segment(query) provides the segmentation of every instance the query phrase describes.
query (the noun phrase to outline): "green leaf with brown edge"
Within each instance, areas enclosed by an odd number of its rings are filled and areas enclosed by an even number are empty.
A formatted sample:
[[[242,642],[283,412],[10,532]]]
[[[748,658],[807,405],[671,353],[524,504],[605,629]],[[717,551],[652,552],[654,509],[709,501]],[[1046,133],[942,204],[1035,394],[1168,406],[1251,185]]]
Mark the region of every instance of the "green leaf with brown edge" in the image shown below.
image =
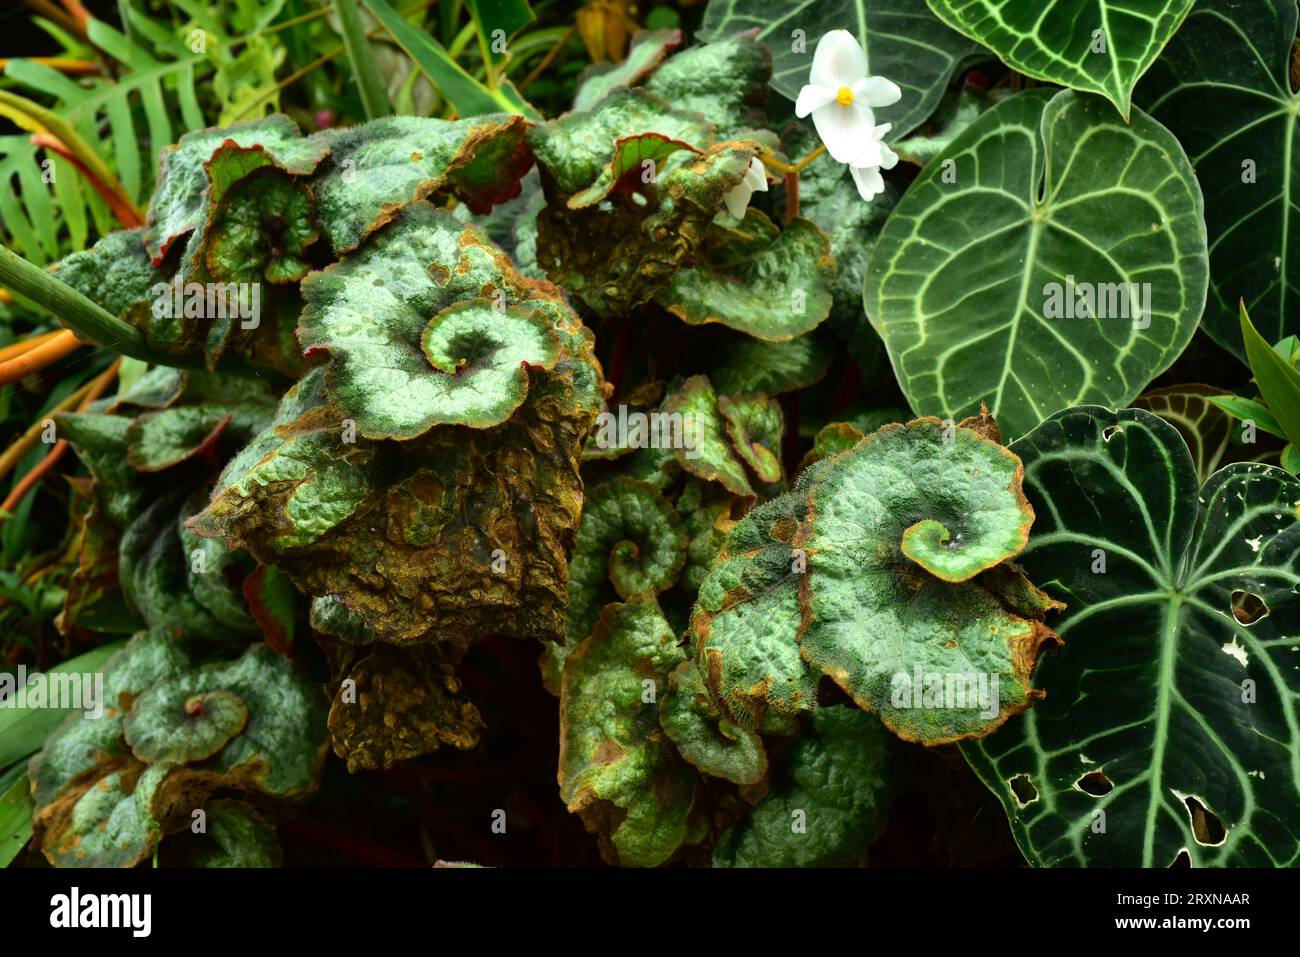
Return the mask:
[[[528,400],[503,424],[491,429],[438,427],[407,443],[349,440],[347,416],[328,401],[325,370],[315,369],[285,395],[275,426],[258,436],[226,467],[207,510],[193,519],[191,526],[286,572],[302,593],[333,597],[362,619],[378,638],[394,643],[431,642],[467,644],[484,635],[506,633],[552,641],[563,635],[568,555],[572,550],[582,502],[578,463],[582,442],[595,420],[603,390],[589,335],[569,310],[556,309],[555,329],[566,349],[554,369],[531,376]]]
[[[824,460],[802,474],[791,494],[750,514],[758,520],[737,527],[701,591],[693,624],[697,651],[713,689],[738,719],[753,727],[771,704],[788,713],[810,707],[807,695],[790,695],[800,678],[792,654],[832,679],[863,708],[879,713],[887,726],[905,740],[939,743],[986,734],[1042,696],[1030,683],[1043,644],[1058,639],[1040,620],[1053,606],[1017,601],[1030,587],[1020,576],[983,575],[1023,550],[1034,515],[1022,491],[1023,469],[1018,459],[994,440],[992,421],[975,419],[950,428],[937,419],[918,419],[906,425],[887,425],[837,457]],[[936,675],[940,691],[960,681],[962,697],[932,695]],[[785,660],[779,671],[763,675],[764,661]]]
[[[152,807],[159,788],[168,770],[167,764],[147,768],[135,761],[79,785],[76,795],[49,807],[38,809],[34,822],[41,836],[41,848],[47,859],[56,867],[133,867],[152,855],[162,835],[161,827],[152,815]]]
[[[732,397],[721,395],[717,399],[718,408],[726,423],[726,430],[738,455],[746,463],[761,482],[768,484],[780,482],[783,474],[780,458],[784,433],[784,417],[779,403],[762,395],[743,395]]]
[[[131,422],[126,434],[128,463],[133,469],[143,472],[161,472],[192,458],[212,452],[232,420],[232,414],[219,404],[198,404],[146,412]]]
[[[144,237],[147,250],[155,264],[159,264],[177,238],[195,229],[203,215],[205,191],[210,187],[206,164],[223,144],[230,142],[242,148],[259,148],[269,155],[277,167],[295,176],[311,174],[329,152],[329,145],[318,137],[303,138],[294,122],[286,116],[278,114],[264,119],[187,133],[174,145],[163,149],[157,185],[149,207]]]
[[[362,654],[347,672],[350,694],[336,693],[329,711],[328,724],[333,750],[347,765],[349,772],[382,769],[447,746],[466,751],[477,746],[486,727],[479,711],[465,692],[453,666],[437,648],[422,646],[403,648],[380,643]]]
[[[682,40],[681,30],[675,28],[640,31],[634,36],[626,58],[620,63],[593,64],[584,70],[577,80],[577,90],[573,104],[574,111],[591,109],[606,95],[616,88],[634,86],[644,80]]]
[[[851,449],[866,436],[849,422],[831,422],[817,432],[812,448],[804,455],[797,470],[801,472],[817,462],[838,455]]]
[[[159,855],[161,867],[181,866],[191,868],[277,868],[283,863],[283,852],[275,829],[245,802],[226,799],[208,801],[204,809],[206,831],[201,836],[183,832],[166,840]]]
[[[719,323],[765,341],[788,341],[813,330],[829,315],[832,303],[831,283],[835,275],[835,263],[825,234],[808,219],[795,218],[767,244],[755,249],[746,248],[734,264],[720,265],[710,260],[708,250],[698,263],[681,268],[655,300],[687,324]],[[764,218],[760,211],[749,210],[742,224],[745,230],[755,229]],[[713,256],[728,257],[733,255],[724,244]]]
[[[532,135],[547,203],[537,217],[537,259],[551,279],[603,315],[620,315],[652,299],[696,252],[728,192],[741,182],[759,148],[754,143],[712,145],[711,129],[690,140],[688,123],[667,113],[654,96],[637,91],[615,91],[590,114],[577,114],[572,131],[561,125],[536,129]],[[659,132],[690,143],[703,153],[680,151],[669,157],[663,171],[650,183],[636,182],[636,192],[610,195],[608,202],[577,209],[569,208],[569,197],[596,181],[613,156],[615,139],[640,132]],[[637,104],[649,117],[634,117],[653,129],[622,125],[634,118],[621,115],[628,104]],[[574,134],[592,127],[589,142]],[[591,235],[610,237],[608,242],[590,243]],[[609,121],[607,129],[597,114]]]
[[[532,154],[525,141],[526,123],[519,117],[500,114],[453,121],[413,116],[390,117],[340,131],[318,134],[331,150],[331,160],[313,181],[319,220],[337,255],[355,249],[374,231],[390,221],[399,210],[415,201],[453,196],[466,203],[472,212],[481,214],[521,193],[520,181],[532,165]]]
[[[819,675],[802,659],[796,638],[802,627],[802,609],[799,598],[799,581],[806,568],[806,557],[793,550],[793,537],[807,516],[807,495],[794,492],[757,506],[736,523],[714,561],[713,569],[702,580],[690,626],[697,665],[728,714],[736,722],[752,729],[763,725],[769,715],[793,715],[815,708]]]
[[[747,819],[724,834],[714,852],[714,867],[818,867],[843,866],[863,857],[871,841],[883,830],[889,804],[898,789],[902,750],[874,716],[840,705],[817,710],[809,718],[808,732],[795,743],[780,769],[773,769],[771,790]]]
[[[715,125],[719,140],[735,140],[765,126],[767,121],[762,109],[767,96],[767,86],[772,74],[772,54],[750,34],[741,34],[705,44],[697,44],[676,53],[656,68],[643,85],[646,89],[662,97],[677,109],[699,113]]]
[[[735,336],[728,340],[726,351],[707,375],[721,394],[761,393],[774,396],[812,386],[824,379],[832,360],[832,350],[824,340],[810,334],[779,342],[769,342],[745,336]]]
[[[243,580],[242,592],[249,613],[261,630],[265,641],[277,654],[292,657],[299,610],[299,595],[288,576],[272,565],[258,564],[257,568]]]
[[[657,695],[647,694],[647,687],[666,689],[667,675],[685,657],[652,597],[607,606],[590,636],[570,655],[565,665],[560,704],[561,722],[559,773],[560,794],[570,810],[580,815],[588,829],[601,837],[602,854],[623,865],[652,867],[666,862],[687,838],[687,821],[696,791],[697,774],[679,758],[660,727]]]
[[[176,763],[201,761],[218,752],[244,729],[250,712],[242,699],[228,691],[218,690],[193,693],[181,683],[165,683],[148,690],[135,701],[123,724],[124,737],[135,756],[145,763]]]
[[[134,474],[128,460],[128,434],[133,420],[124,416],[88,413],[60,413],[55,418],[57,432],[60,437],[67,440],[88,468],[95,482],[96,497],[103,505],[106,517],[118,528],[123,528],[147,496],[147,489],[138,476]]]
[[[725,422],[718,408],[717,396],[707,376],[693,376],[683,382],[665,404],[666,414],[682,416],[683,433],[691,439],[675,450],[676,462],[687,472],[707,481],[716,481],[735,495],[753,496],[754,492],[746,476],[744,466],[734,453],[725,430]]]
[[[653,182],[670,156],[683,150],[699,155],[699,150],[682,141],[657,132],[649,132],[619,138],[614,142],[613,157],[590,186],[575,193],[568,199],[568,206],[573,209],[586,208],[607,200],[613,192],[640,193],[638,186]]]
[[[143,228],[113,231],[102,238],[89,249],[72,253],[51,267],[59,280],[69,285],[116,316],[126,319],[131,310],[148,299],[155,284],[167,280],[167,275],[152,265],[145,244]]]
[[[680,584],[694,597],[735,523],[730,517],[737,498],[714,484],[691,477],[673,505],[682,519],[689,537],[686,559],[679,580]]]
[[[207,223],[202,250],[207,275],[215,281],[288,283],[300,280],[311,268],[307,258],[308,249],[318,238],[312,194],[306,185],[273,167],[266,167],[249,174],[214,202],[214,210]],[[213,161],[214,165],[223,156],[220,151]]]
[[[687,535],[680,516],[655,486],[629,477],[615,477],[592,488],[585,499],[574,551],[569,563],[568,596],[564,641],[546,645],[539,660],[547,688],[558,694],[565,658],[591,633],[604,606],[639,595],[656,595],[671,587],[677,580],[686,557]]]
[[[660,698],[660,719],[662,727],[683,758],[705,774],[741,785],[753,785],[762,780],[767,771],[767,756],[759,735],[732,722],[721,712],[708,690],[694,662],[686,660],[669,675],[667,693]]]
[[[531,370],[553,370],[563,355],[557,324],[575,324],[577,319],[554,287],[519,276],[507,259],[476,230],[424,202],[405,207],[392,222],[373,234],[365,245],[326,270],[312,274],[302,283],[306,303],[298,333],[306,352],[329,354],[328,391],[331,399],[366,438],[414,439],[437,425],[455,424],[484,429],[505,422],[526,399]]]
[[[714,144],[715,134],[711,124],[701,116],[674,109],[665,99],[640,89],[616,89],[591,109],[571,112],[547,124],[534,126],[527,135],[548,188],[547,195],[569,200],[603,182],[611,189],[620,177],[610,171],[618,159],[620,141],[650,135],[698,153]],[[577,205],[590,206],[599,199],[594,199]]]

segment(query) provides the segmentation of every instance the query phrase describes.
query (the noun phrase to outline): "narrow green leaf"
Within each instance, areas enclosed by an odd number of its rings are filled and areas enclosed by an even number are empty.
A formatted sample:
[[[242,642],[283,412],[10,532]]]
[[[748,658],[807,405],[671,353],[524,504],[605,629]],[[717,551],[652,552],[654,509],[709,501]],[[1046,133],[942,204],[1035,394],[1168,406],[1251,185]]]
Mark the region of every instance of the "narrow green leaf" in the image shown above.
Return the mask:
[[[334,0],[334,8],[338,15],[346,53],[359,89],[363,107],[368,120],[390,115],[392,111],[384,86],[380,82],[358,5],[357,0]]]
[[[1300,373],[1278,354],[1253,326],[1243,301],[1240,306],[1240,320],[1245,348],[1260,394],[1288,440],[1293,444],[1300,442]]]

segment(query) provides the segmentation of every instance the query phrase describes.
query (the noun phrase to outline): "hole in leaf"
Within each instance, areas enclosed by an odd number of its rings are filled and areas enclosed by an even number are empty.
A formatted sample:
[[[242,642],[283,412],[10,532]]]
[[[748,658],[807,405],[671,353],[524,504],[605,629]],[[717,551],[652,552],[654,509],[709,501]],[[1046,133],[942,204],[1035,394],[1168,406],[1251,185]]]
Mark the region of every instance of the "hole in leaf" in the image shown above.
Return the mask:
[[[1107,777],[1102,770],[1098,769],[1082,775],[1074,784],[1077,789],[1092,796],[1101,797],[1113,790],[1114,785]]]
[[[1118,425],[1111,425],[1104,428],[1102,434],[1103,441],[1109,442],[1114,435],[1122,433],[1123,431],[1122,427]]]
[[[1008,786],[1019,807],[1023,808],[1038,800],[1039,795],[1036,788],[1027,774],[1019,774],[1008,780]]]
[[[1190,795],[1183,798],[1184,802],[1188,809],[1195,839],[1201,846],[1218,846],[1223,844],[1226,839],[1227,830],[1219,818],[1196,798]]]
[[[1231,597],[1232,612],[1236,620],[1243,625],[1250,625],[1268,615],[1270,609],[1265,601],[1260,597],[1252,593],[1241,590],[1233,590]]]
[[[1170,869],[1191,869],[1191,864],[1190,855],[1186,849],[1181,849],[1169,866]]]

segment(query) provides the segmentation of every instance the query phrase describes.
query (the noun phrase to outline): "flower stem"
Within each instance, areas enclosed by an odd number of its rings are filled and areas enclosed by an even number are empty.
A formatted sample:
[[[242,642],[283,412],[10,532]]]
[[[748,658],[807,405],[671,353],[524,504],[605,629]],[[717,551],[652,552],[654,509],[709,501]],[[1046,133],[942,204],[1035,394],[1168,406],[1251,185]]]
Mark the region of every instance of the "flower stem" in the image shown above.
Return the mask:
[[[799,183],[799,173],[795,171],[787,174],[785,180],[786,199],[785,212],[785,217],[787,224],[800,215]]]

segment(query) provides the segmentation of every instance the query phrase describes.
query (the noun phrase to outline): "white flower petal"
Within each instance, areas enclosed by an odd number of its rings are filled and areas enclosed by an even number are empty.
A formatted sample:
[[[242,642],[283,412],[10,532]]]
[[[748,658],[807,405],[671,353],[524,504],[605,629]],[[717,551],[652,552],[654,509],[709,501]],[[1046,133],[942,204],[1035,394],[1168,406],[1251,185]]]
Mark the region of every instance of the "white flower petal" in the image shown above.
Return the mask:
[[[736,219],[744,219],[751,196],[756,191],[767,191],[768,187],[765,170],[760,160],[755,157],[747,168],[742,180],[724,196],[724,203],[729,214]]]
[[[814,111],[834,101],[836,97],[836,90],[813,84],[808,84],[802,88],[796,101],[795,113],[798,118],[804,118]]]
[[[879,165],[881,169],[893,169],[897,164],[899,160],[899,156],[887,145],[881,143],[880,148],[881,148],[882,160]]]
[[[884,165],[883,144],[874,138],[868,142],[848,164],[854,167],[880,167]]]
[[[874,125],[874,117],[870,109],[858,103],[847,107],[832,103],[813,112],[814,126],[831,156],[837,161],[846,163],[855,159],[871,142]]]
[[[877,167],[866,167],[850,166],[851,175],[862,199],[869,202],[876,196],[884,192],[884,179]]]
[[[894,104],[900,101],[902,97],[902,92],[898,85],[882,76],[874,76],[864,79],[853,85],[853,90],[855,97],[865,101],[870,106],[874,108],[883,108]]]
[[[830,30],[821,37],[814,54],[810,72],[810,84],[830,88],[833,92],[844,86],[852,87],[854,83],[867,75],[867,60],[864,51],[856,38],[845,29]]]

